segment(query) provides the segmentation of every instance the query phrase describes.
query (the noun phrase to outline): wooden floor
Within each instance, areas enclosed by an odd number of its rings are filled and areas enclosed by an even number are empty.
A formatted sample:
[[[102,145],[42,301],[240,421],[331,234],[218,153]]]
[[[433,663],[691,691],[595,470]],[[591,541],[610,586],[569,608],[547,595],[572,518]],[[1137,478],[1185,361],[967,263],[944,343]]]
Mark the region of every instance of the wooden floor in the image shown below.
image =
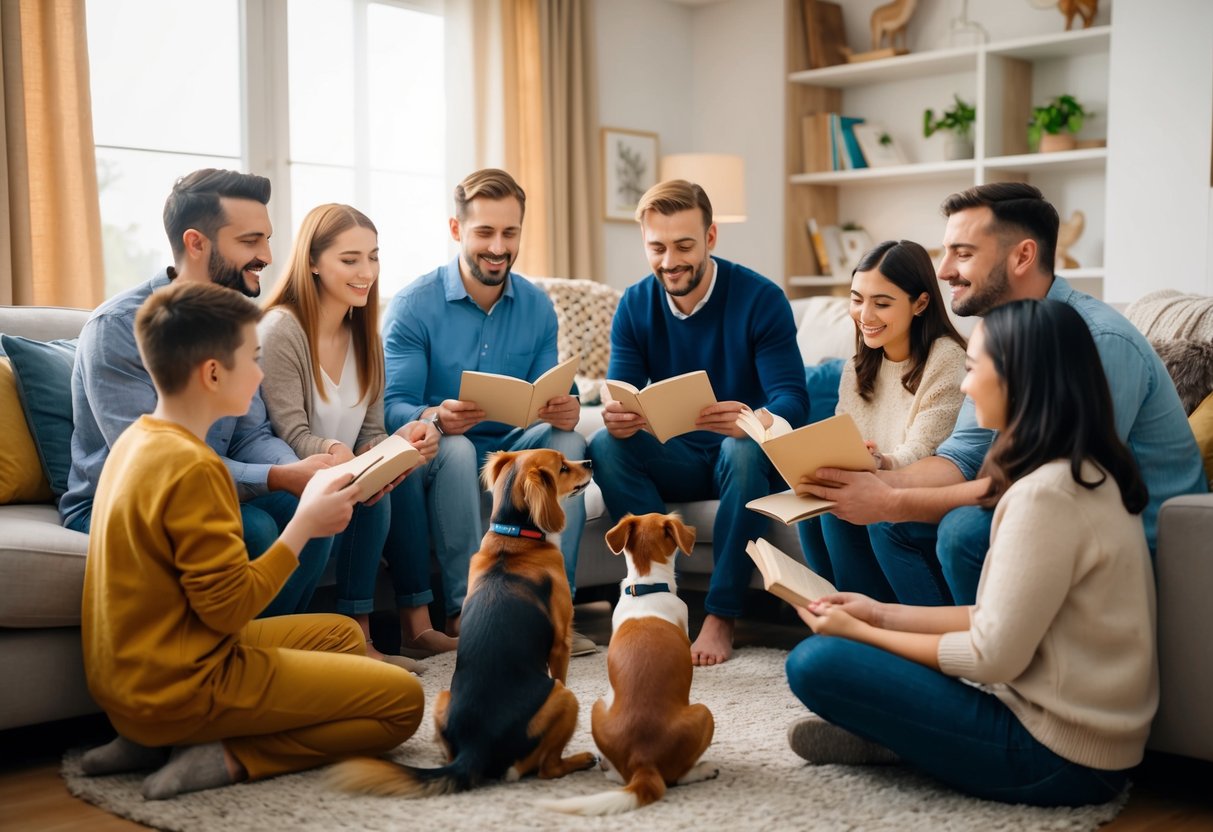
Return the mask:
[[[147,829],[141,825],[121,819],[70,796],[57,772],[63,751],[80,745],[97,744],[113,737],[105,717],[96,716],[0,732],[0,829],[4,832],[114,832]],[[1108,832],[1213,832],[1213,764],[1151,753],[1134,776],[1134,785],[1128,805],[1114,821],[1102,829]],[[738,646],[767,646],[791,649],[804,635],[804,626],[773,607],[759,611],[760,620],[741,622],[737,635]],[[601,602],[578,605],[576,623],[577,629],[605,646],[610,636],[610,605]],[[375,631],[376,645],[390,640]],[[693,611],[702,605],[691,603]],[[699,623],[693,619],[693,632]]]

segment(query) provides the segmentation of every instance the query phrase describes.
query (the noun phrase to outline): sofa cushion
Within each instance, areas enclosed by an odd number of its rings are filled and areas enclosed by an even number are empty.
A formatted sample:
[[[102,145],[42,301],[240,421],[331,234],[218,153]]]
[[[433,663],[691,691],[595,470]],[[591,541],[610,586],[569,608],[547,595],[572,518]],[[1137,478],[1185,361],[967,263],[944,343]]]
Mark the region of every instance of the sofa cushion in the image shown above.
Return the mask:
[[[560,278],[531,278],[531,282],[546,293],[553,303],[558,323],[558,354],[561,361],[575,355],[580,356],[577,383],[583,405],[593,405],[600,401],[600,383],[606,376],[609,364],[611,323],[622,292],[612,287],[592,281]]]
[[[1213,489],[1213,393],[1210,393],[1188,418],[1198,445],[1211,489]]]
[[[79,626],[88,536],[62,527],[55,507],[51,505],[0,505],[0,609],[0,627],[44,627]]]
[[[1196,294],[1185,294],[1173,289],[1160,289],[1143,296],[1125,308],[1125,317],[1150,340],[1190,339],[1206,341],[1213,340],[1213,297]]]
[[[65,493],[71,460],[70,442],[73,428],[70,381],[76,346],[76,339],[42,342],[8,334],[0,336],[4,353],[10,358],[27,424],[34,439],[43,470],[55,496]]]
[[[1183,338],[1178,339],[1150,341],[1152,345],[1162,360],[1175,386],[1187,415],[1191,415],[1197,407],[1213,390],[1213,341],[1203,341]]]
[[[47,502],[53,497],[48,483],[43,472],[35,444],[28,427],[17,390],[15,378],[9,360],[0,357],[0,435],[5,439],[0,444],[0,504],[16,503]]]
[[[839,397],[839,388],[843,369],[846,363],[844,359],[831,359],[818,364],[805,367],[806,382],[810,405],[808,423],[815,423],[835,415]]]
[[[797,331],[797,343],[805,366],[816,365],[828,359],[848,358],[854,355],[856,334],[855,325],[849,315],[849,299],[835,296],[816,296],[803,301],[804,310]]]

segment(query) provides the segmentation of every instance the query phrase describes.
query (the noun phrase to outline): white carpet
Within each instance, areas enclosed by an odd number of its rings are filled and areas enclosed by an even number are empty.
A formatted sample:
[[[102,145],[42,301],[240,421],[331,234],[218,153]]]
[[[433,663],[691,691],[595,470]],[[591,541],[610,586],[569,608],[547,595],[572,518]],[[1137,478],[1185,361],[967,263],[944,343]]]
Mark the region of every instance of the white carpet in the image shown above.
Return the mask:
[[[663,801],[634,813],[613,818],[575,818],[532,807],[534,799],[593,793],[613,787],[599,771],[580,772],[558,780],[495,785],[461,795],[415,800],[350,796],[330,791],[317,771],[186,795],[171,801],[145,802],[139,794],[140,776],[82,777],[76,751],[66,755],[62,771],[71,792],[112,812],[154,827],[182,832],[381,830],[648,829],[727,830],[812,828],[818,830],[1091,830],[1114,818],[1123,802],[1079,809],[1043,809],[1005,805],[961,796],[903,767],[809,767],[787,748],[786,725],[806,712],[787,687],[783,669],[784,651],[749,647],[721,667],[696,669],[692,699],[709,705],[716,720],[715,740],[705,756],[722,770],[719,779],[671,789]],[[605,649],[595,656],[572,659],[569,684],[581,703],[579,729],[567,752],[593,750],[588,716],[591,705],[606,690]],[[441,760],[428,712],[418,734],[394,753],[397,760],[423,765],[438,765]],[[428,705],[449,680],[454,657],[428,659],[424,681]]]

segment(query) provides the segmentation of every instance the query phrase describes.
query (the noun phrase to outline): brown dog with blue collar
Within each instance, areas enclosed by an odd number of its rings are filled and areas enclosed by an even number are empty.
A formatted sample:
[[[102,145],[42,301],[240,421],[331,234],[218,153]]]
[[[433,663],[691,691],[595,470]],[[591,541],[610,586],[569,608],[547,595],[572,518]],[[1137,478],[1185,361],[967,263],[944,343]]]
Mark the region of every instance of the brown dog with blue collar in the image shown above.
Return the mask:
[[[490,780],[516,780],[533,772],[545,780],[592,767],[597,759],[591,752],[562,756],[576,728],[578,704],[574,694],[565,687],[572,640],[572,601],[561,552],[551,540],[565,527],[562,501],[583,491],[591,481],[590,463],[570,461],[556,451],[544,449],[490,454],[483,470],[484,483],[494,491],[491,525],[471,563],[454,674],[449,691],[441,692],[435,704],[435,723],[449,763],[438,769],[420,769],[372,759],[355,759],[336,765],[330,780],[342,790],[405,797],[421,797],[464,791]]]

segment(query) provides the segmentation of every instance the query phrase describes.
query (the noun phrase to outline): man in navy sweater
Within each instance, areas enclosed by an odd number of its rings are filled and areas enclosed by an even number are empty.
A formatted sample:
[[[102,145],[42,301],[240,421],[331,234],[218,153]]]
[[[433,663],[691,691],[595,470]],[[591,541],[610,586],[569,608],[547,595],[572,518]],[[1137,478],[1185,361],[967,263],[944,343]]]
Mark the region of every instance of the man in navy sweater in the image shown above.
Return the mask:
[[[699,413],[698,430],[662,443],[645,430],[645,419],[609,401],[604,408],[605,427],[590,440],[589,452],[608,510],[616,521],[627,513],[666,512],[665,501],[721,500],[713,528],[714,568],[705,606],[708,616],[690,651],[696,665],[716,665],[731,658],[734,621],[741,613],[753,566],[744,549],[747,541],[762,534],[767,519],[745,508],[746,502],[786,487],[763,452],[737,425],[738,413],[752,409],[768,428],[777,419],[798,427],[807,419],[808,399],[790,304],[778,286],[750,269],[710,256],[718,237],[709,200],[701,187],[680,179],[654,185],[642,198],[635,214],[653,273],[627,289],[613,319],[608,377],[641,386],[695,370],[707,371],[718,402]]]

